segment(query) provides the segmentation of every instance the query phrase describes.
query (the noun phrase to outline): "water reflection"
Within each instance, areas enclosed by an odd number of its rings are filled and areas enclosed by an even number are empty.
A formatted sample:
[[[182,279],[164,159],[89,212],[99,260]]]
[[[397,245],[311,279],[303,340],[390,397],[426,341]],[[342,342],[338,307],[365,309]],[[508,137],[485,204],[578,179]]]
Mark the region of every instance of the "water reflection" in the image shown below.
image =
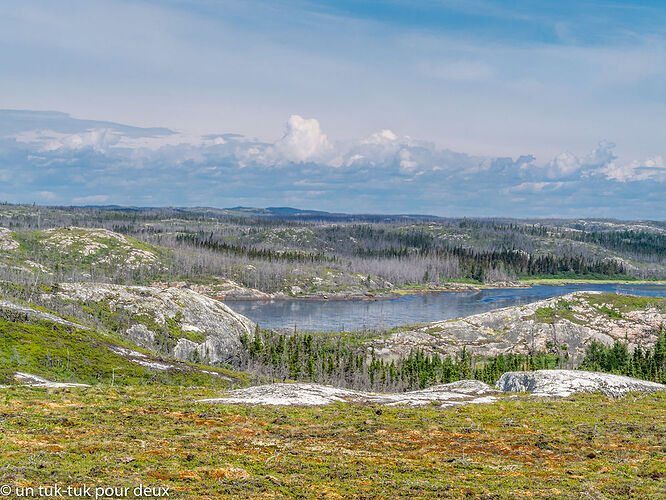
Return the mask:
[[[602,284],[594,285],[537,286],[529,288],[503,289],[492,289],[469,292],[447,292],[403,297],[391,300],[363,301],[314,301],[310,300],[268,301],[226,301],[231,308],[267,328],[296,327],[300,330],[323,331],[359,330],[373,328],[389,328],[401,325],[431,322],[446,319],[453,319],[504,307],[526,304],[539,300],[582,290],[599,291],[645,296],[666,297],[666,286]]]

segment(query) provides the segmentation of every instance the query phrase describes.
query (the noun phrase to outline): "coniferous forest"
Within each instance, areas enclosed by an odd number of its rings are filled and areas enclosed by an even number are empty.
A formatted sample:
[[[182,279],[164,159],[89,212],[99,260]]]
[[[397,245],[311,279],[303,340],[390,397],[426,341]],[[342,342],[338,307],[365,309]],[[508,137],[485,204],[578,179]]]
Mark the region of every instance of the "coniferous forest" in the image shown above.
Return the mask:
[[[394,392],[422,389],[434,385],[472,378],[494,385],[504,372],[564,368],[571,367],[567,354],[539,352],[530,355],[510,354],[481,358],[473,357],[464,349],[455,357],[427,353],[420,349],[413,350],[406,356],[391,360],[380,359],[360,344],[364,337],[351,335],[329,337],[308,333],[281,333],[258,329],[251,340],[247,335],[242,338],[244,355],[239,368],[276,380],[296,380],[328,384],[352,389]],[[660,331],[655,347],[630,351],[626,343],[618,341],[610,347],[594,341],[587,348],[580,369],[624,375],[666,384],[666,331]]]

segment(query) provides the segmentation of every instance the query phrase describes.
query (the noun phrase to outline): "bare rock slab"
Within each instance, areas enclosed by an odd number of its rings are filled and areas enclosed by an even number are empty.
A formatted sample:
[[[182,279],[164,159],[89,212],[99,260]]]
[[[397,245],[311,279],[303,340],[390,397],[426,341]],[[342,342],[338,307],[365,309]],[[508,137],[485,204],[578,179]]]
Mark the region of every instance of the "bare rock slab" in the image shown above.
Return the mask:
[[[419,406],[430,405],[444,407],[465,404],[492,403],[502,393],[482,382],[474,380],[464,380],[431,387],[423,390],[400,393],[377,393],[357,391],[310,383],[280,383],[258,386],[232,391],[220,398],[201,400],[202,403],[236,404],[321,406],[339,402],[373,404],[392,406]]]
[[[78,383],[66,383],[54,382],[43,377],[28,373],[22,372],[16,372],[16,373],[14,378],[22,385],[33,387],[56,388],[90,387],[90,385]]]
[[[530,372],[525,371],[511,372],[504,373],[497,382],[496,388],[505,392],[527,392],[540,397],[565,397],[578,393],[601,393],[613,397],[618,397],[630,392],[654,392],[666,390],[666,385],[624,376],[612,374],[574,370],[539,370]]]

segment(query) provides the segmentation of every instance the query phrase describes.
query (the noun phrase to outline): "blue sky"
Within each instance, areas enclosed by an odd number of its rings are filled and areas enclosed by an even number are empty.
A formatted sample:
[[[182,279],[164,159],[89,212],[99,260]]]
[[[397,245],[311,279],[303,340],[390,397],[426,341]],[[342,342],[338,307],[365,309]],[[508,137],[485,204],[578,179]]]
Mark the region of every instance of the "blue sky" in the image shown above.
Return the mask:
[[[608,217],[666,219],[666,6],[659,2],[625,2],[347,1],[119,1],[3,1],[0,8],[0,109],[0,146],[0,201],[64,204],[203,205],[288,205],[338,211],[431,213],[441,215]]]

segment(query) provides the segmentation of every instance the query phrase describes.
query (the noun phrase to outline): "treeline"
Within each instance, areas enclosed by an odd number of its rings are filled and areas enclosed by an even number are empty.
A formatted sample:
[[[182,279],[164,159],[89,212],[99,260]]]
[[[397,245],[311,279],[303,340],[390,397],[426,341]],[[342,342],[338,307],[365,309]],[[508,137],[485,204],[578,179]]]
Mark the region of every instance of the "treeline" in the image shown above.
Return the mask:
[[[293,380],[308,381],[359,390],[389,392],[400,392],[472,378],[493,384],[507,371],[546,369],[565,367],[569,357],[543,353],[531,355],[507,354],[480,360],[474,358],[463,348],[457,356],[441,356],[435,353],[426,353],[422,350],[413,350],[408,355],[388,361],[378,357],[362,343],[365,337],[348,335],[335,337],[302,333],[287,334],[257,329],[252,339],[246,335],[240,339],[245,350],[237,368],[250,371],[260,376],[280,380]]]
[[[509,230],[518,231],[535,236],[546,237],[560,237],[575,241],[596,244],[600,246],[619,253],[632,254],[662,258],[666,258],[666,234],[662,233],[631,230],[598,231],[572,230],[565,228],[556,228],[540,225],[530,225],[524,226],[512,225]]]
[[[176,243],[186,243],[195,247],[208,249],[217,252],[221,252],[256,259],[265,260],[269,262],[276,261],[282,261],[292,263],[327,263],[336,262],[340,259],[334,256],[328,256],[319,252],[315,252],[296,250],[283,250],[261,249],[232,244],[217,240],[214,237],[213,232],[207,233],[200,232],[197,234],[180,234],[176,235]]]
[[[574,368],[567,353],[561,355],[543,352],[528,355],[518,354],[502,354],[493,357],[477,358],[470,355],[464,347],[456,356],[443,356],[418,349],[412,350],[408,355],[389,360],[381,359],[363,342],[372,337],[372,333],[339,336],[305,333],[283,333],[257,329],[252,337],[245,335],[241,338],[243,353],[236,367],[275,380],[293,380],[313,382],[358,390],[386,392],[402,392],[465,379],[475,379],[494,385],[503,373],[511,371],[529,371],[547,369]],[[661,332],[654,347],[629,351],[627,344],[619,341],[610,347],[596,342],[589,345],[579,369],[619,374],[666,384],[666,332]]]
[[[637,346],[631,353],[626,343],[617,340],[611,347],[596,341],[587,346],[585,358],[579,368],[592,371],[600,371],[624,375],[660,383],[666,384],[666,331],[662,330],[654,347],[643,349]]]
[[[567,273],[577,276],[602,276],[613,277],[626,275],[626,269],[620,261],[613,259],[593,259],[580,255],[557,256],[553,255],[540,255],[536,256],[522,251],[509,250],[493,251],[479,251],[474,249],[458,246],[450,248],[435,250],[414,250],[407,248],[393,248],[377,251],[367,249],[358,251],[360,257],[380,257],[398,260],[413,257],[415,253],[421,256],[434,256],[438,259],[457,259],[460,272],[460,277],[473,279],[479,281],[484,281],[493,270],[502,269],[507,275],[520,276],[551,275],[555,276]]]
[[[206,281],[214,277],[228,278],[247,286],[269,292],[285,291],[296,285],[309,291],[316,276],[327,281],[322,286],[335,290],[347,287],[359,287],[360,280],[369,275],[368,283],[377,276],[373,289],[387,288],[382,280],[397,286],[431,284],[449,281],[493,282],[510,281],[520,277],[595,278],[601,279],[664,278],[666,271],[666,234],[658,233],[658,223],[645,223],[646,230],[605,230],[602,222],[577,231],[575,221],[526,221],[467,219],[423,219],[405,218],[371,222],[351,217],[332,221],[270,218],[240,215],[213,209],[161,209],[18,207],[11,216],[3,216],[2,225],[20,231],[68,225],[105,228],[171,249],[160,256],[160,266],[135,270],[116,266],[85,266],[65,261],[55,252],[48,253],[34,248],[28,258],[39,263],[56,264],[56,274],[43,280],[99,280],[130,284],[175,279]],[[18,266],[0,268],[5,280],[18,273],[20,279],[31,279],[32,273],[21,272]],[[612,250],[623,258],[606,258]],[[627,259],[637,266],[626,265]]]

